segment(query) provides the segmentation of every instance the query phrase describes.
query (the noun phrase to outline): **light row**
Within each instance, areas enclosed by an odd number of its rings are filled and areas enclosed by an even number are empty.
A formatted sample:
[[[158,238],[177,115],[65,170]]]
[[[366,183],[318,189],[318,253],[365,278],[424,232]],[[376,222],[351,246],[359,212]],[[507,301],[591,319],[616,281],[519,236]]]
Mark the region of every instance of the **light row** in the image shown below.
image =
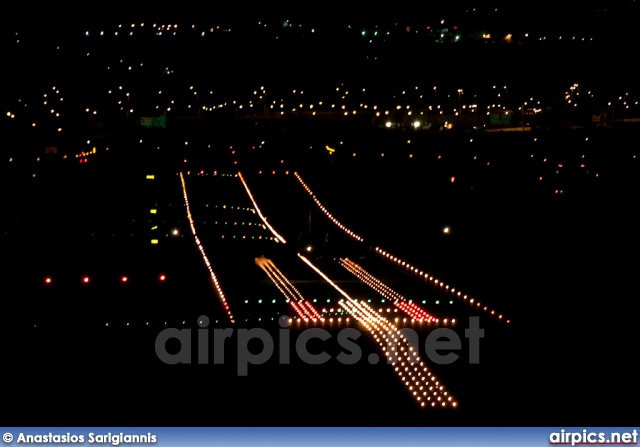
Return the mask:
[[[267,274],[274,284],[285,297],[287,303],[293,300],[302,300],[303,298],[299,291],[292,284],[289,288],[287,283],[283,279],[284,275],[279,275],[280,271],[274,267],[276,266],[271,260],[264,257],[259,257],[255,259],[255,263]],[[260,304],[261,300],[258,301]]]
[[[293,309],[297,317],[306,322],[310,320],[314,322],[320,321],[324,322],[325,320],[309,301],[305,299],[298,290],[275,265],[272,260],[262,257],[255,259],[256,264],[263,269],[282,294],[284,295],[287,301]]]
[[[331,317],[327,318],[323,317],[322,319],[318,320],[313,320],[314,324],[318,321],[325,323],[335,323],[333,322],[342,323],[342,322],[349,323],[351,319],[347,317],[343,319],[342,317]],[[297,315],[293,317],[288,321],[291,323],[295,321],[299,324],[304,322],[305,323],[309,323],[310,321],[308,317],[303,318]]]
[[[53,276],[46,276],[43,280],[44,285],[53,285],[55,282]],[[90,276],[82,276],[79,282],[82,284],[89,284],[93,281]],[[130,281],[130,277],[124,275],[119,277],[119,282],[125,284]],[[159,282],[164,282],[168,279],[165,274],[160,274],[157,278]]]
[[[249,187],[241,173],[242,172],[238,172],[238,176],[242,183],[257,213],[263,222],[265,226],[267,226],[276,239],[276,242],[286,243],[286,240],[282,236],[278,234],[275,230],[267,221],[266,217],[262,213],[257,204],[249,188]]]
[[[434,322],[438,323],[439,319],[431,315],[420,307],[412,303],[403,296],[372,275],[356,263],[346,258],[342,258],[338,262],[350,272],[364,283],[368,285],[375,290],[381,295],[387,299],[391,300],[397,307],[409,315],[413,319],[419,321]]]
[[[199,250],[208,269],[216,292],[227,314],[232,324],[236,321],[231,311],[220,284],[213,270],[209,260],[197,235],[192,215],[190,209],[185,179],[183,173],[180,171],[180,176],[187,215],[192,233]]]
[[[344,307],[348,312],[370,332],[385,354],[387,362],[391,364],[402,382],[421,407],[444,407],[448,406],[457,407],[457,403],[440,382],[428,369],[416,351],[399,329],[388,320],[374,311],[366,302],[354,300],[331,279],[302,255],[297,256],[338,291],[346,299],[340,301],[340,306]]]
[[[400,330],[388,320],[374,311],[367,303],[350,300],[340,302],[371,334],[385,354],[387,362],[391,364],[399,378],[421,407],[429,406],[433,407],[437,406],[442,407],[450,406],[456,407],[457,403],[440,382],[428,369],[418,354],[417,350],[410,343]]]
[[[333,223],[350,237],[360,242],[364,239],[338,221],[321,203],[308,187],[302,180],[301,176],[296,172],[294,174],[308,193],[309,193],[316,204],[319,208],[329,219]]]
[[[412,320],[416,320],[422,322],[424,321],[429,322],[436,321],[434,322],[439,322],[439,320],[428,313],[423,309],[414,303],[400,300],[394,302],[394,305],[398,308],[402,310],[412,318]],[[448,322],[445,318],[444,323]],[[453,319],[452,322],[456,322]]]
[[[496,316],[498,319],[507,321],[505,322],[510,324],[510,320],[506,320],[504,319],[503,315],[488,307],[489,306],[482,306],[480,302],[459,291],[447,284],[423,271],[379,248],[380,247],[375,247],[375,252],[390,261],[395,263],[427,281],[461,299],[468,303],[473,307],[486,312],[493,316]]]
[[[362,241],[361,238],[338,222],[319,201],[308,186],[296,171],[294,174],[304,188],[312,197],[321,210],[340,228],[348,234]],[[383,283],[369,275],[366,282],[361,277],[360,279],[375,289],[384,296],[388,298],[397,300],[402,299],[407,300],[403,297],[394,296],[394,294],[398,294]],[[385,256],[391,258],[399,264],[425,277],[425,273],[415,268],[403,261],[396,258],[376,247],[374,251]],[[451,289],[451,293],[455,293],[455,288],[450,288],[450,286],[445,284],[441,281],[432,277],[427,274],[426,277],[431,281],[447,290]],[[479,301],[474,304],[475,299],[471,298],[468,301],[472,305],[480,309],[481,305]],[[491,315],[496,315],[496,310],[489,310],[486,305],[482,310],[489,311]],[[503,315],[498,313],[498,319],[503,319]],[[414,315],[421,315],[417,311],[413,310]],[[464,294],[463,300],[467,300],[468,296]],[[460,297],[462,295],[459,291],[456,296]],[[510,324],[510,319],[505,321]],[[375,287],[371,284],[375,284],[379,287]]]
[[[319,321],[324,322],[325,318],[321,316],[315,308],[306,300],[297,302],[292,300],[289,303],[294,310],[299,319],[301,319],[306,322],[312,321],[315,322]],[[333,321],[333,318],[330,319]]]
[[[230,238],[233,239],[241,239],[262,240],[269,240],[276,241],[277,243],[277,238],[273,237],[269,237],[260,235],[256,237],[257,236],[248,236],[244,235],[240,237],[241,236],[232,235]],[[230,239],[224,235],[223,235],[221,235],[221,239]]]
[[[267,229],[267,228],[264,224],[260,223],[248,222],[232,222],[226,221],[224,222],[214,221],[214,225],[223,225],[244,226],[256,226],[264,228],[262,229]],[[206,225],[206,221],[202,223]]]
[[[284,173],[286,176],[291,171],[287,170],[283,172],[279,172],[275,170],[268,171],[266,170],[259,170],[258,169],[257,174],[268,174],[275,175],[279,173]],[[218,174],[215,170],[213,174],[214,176],[218,175],[223,176],[235,177],[238,175],[234,174]],[[209,174],[202,170],[195,175],[204,176],[208,176]],[[187,174],[189,175],[189,171]]]
[[[155,321],[146,321],[143,323],[139,321],[113,320],[110,322],[105,322],[103,321],[99,323],[101,327],[104,322],[104,327],[129,327],[134,328],[145,327],[145,328],[158,326],[169,327],[175,327],[187,325],[186,319],[178,323],[166,321],[159,322]],[[33,328],[52,327],[51,320],[47,322],[39,325],[36,321],[31,327]],[[275,321],[279,319],[278,317],[263,318],[259,317],[252,320],[253,321]],[[289,323],[295,322],[299,324],[304,321],[296,316],[289,319]],[[335,321],[340,323],[344,322],[349,323],[349,318],[343,319],[338,317]],[[214,320],[213,323],[218,324],[223,323],[219,320]],[[251,320],[247,318],[243,321],[248,322]],[[330,322],[335,322],[332,317]]]

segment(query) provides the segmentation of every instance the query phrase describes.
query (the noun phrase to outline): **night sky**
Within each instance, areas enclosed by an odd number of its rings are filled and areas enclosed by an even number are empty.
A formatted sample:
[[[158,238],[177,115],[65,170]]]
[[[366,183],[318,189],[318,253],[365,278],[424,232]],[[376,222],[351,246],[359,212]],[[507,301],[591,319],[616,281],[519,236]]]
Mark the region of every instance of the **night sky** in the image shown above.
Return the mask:
[[[494,21],[507,21],[542,26],[551,24],[573,25],[579,22],[596,24],[609,17],[615,16],[617,20],[624,18],[631,11],[637,11],[637,2],[630,0],[611,0],[588,3],[575,1],[555,2],[548,0],[532,2],[517,2],[501,0],[490,2],[404,2],[375,6],[365,2],[344,4],[340,2],[303,2],[296,4],[280,4],[272,2],[247,6],[239,4],[215,3],[181,4],[177,2],[166,4],[120,2],[98,3],[87,3],[80,6],[60,2],[45,4],[33,8],[20,4],[6,5],[1,20],[7,24],[16,23],[97,23],[115,20],[127,21],[132,20],[184,20],[188,21],[229,20],[239,23],[248,20],[275,18],[286,18],[295,20],[314,19],[339,23],[344,21],[385,22],[400,20],[417,21],[444,16],[477,17]],[[619,22],[621,29],[627,24]]]

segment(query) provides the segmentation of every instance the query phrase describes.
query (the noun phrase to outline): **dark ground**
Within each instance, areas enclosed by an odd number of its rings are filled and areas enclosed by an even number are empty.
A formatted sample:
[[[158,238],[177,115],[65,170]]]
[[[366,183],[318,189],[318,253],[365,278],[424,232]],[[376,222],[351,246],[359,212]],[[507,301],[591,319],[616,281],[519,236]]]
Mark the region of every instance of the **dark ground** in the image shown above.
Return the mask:
[[[404,143],[406,135],[294,126],[286,128],[226,127],[226,133],[180,128],[156,136],[163,149],[155,150],[155,134],[144,134],[148,145],[135,154],[130,148],[140,135],[125,135],[85,165],[52,157],[40,165],[2,161],[4,291],[1,312],[4,341],[5,425],[396,425],[471,426],[634,425],[627,405],[638,397],[633,364],[637,222],[634,208],[637,196],[636,131],[583,130],[532,135],[482,134],[461,134],[412,136],[411,150]],[[381,247],[503,311],[513,322],[508,326],[483,318],[486,331],[480,365],[461,363],[434,369],[461,403],[457,411],[420,411],[387,365],[279,365],[272,361],[250,369],[249,377],[237,377],[232,352],[225,365],[164,365],[154,356],[153,341],[163,327],[183,324],[194,329],[197,316],[210,315],[213,327],[225,327],[224,315],[212,294],[208,274],[186,225],[177,170],[194,171],[187,179],[193,215],[207,215],[202,205],[224,199],[250,205],[240,186],[218,179],[194,176],[199,169],[233,173],[239,165],[269,221],[287,236],[291,249],[265,244],[221,244],[218,229],[200,224],[200,236],[240,321],[237,327],[253,327],[256,316],[289,311],[281,304],[266,309],[243,301],[280,296],[253,262],[255,255],[267,252],[292,279],[315,279],[291,258],[313,207],[287,169],[298,171],[333,215],[365,238],[366,245],[348,245],[314,209],[312,239],[321,240],[330,232],[325,259],[341,252],[365,256],[364,265],[387,273],[390,282],[431,300],[434,295],[401,271],[383,269],[372,257],[368,244]],[[164,238],[158,246],[149,246],[149,208],[158,207],[161,232],[180,225],[185,238]],[[301,291],[335,300],[335,291],[300,284]],[[194,138],[188,149],[176,149],[186,133]],[[280,173],[270,178],[256,172],[266,166]],[[361,340],[364,353],[376,350],[365,335]],[[55,289],[42,286],[44,276],[55,277]],[[125,288],[116,280],[122,273],[132,278]],[[83,274],[92,275],[89,287],[78,285]],[[330,158],[323,148],[325,144],[339,148]],[[250,147],[263,139],[268,143],[258,151]],[[152,172],[157,174],[152,186],[143,177]],[[454,305],[462,319],[470,310]],[[447,237],[440,230],[445,224],[453,230]],[[276,330],[275,321],[258,324]],[[166,283],[158,283],[158,274],[167,274]],[[335,342],[322,346],[337,353]],[[230,141],[239,152],[230,154]]]

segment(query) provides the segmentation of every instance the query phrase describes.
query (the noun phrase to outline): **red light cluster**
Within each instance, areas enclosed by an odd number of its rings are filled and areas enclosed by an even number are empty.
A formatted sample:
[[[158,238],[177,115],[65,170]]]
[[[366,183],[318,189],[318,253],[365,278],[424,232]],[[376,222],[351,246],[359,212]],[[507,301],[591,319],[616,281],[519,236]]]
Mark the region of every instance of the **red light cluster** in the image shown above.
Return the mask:
[[[438,320],[423,309],[417,305],[411,302],[403,301],[395,301],[394,305],[409,315],[413,319],[421,322],[424,321],[429,322],[433,321],[438,322]]]
[[[323,320],[320,313],[312,306],[312,304],[305,300],[299,302],[291,300],[290,303],[295,312],[298,317],[306,322],[310,320],[314,322]]]

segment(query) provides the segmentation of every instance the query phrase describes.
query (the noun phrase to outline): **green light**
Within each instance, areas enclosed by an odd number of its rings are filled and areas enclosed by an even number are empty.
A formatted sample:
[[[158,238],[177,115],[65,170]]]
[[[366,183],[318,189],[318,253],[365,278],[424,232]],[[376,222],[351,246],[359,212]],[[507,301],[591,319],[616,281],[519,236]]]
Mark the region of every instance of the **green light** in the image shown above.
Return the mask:
[[[316,303],[317,301],[317,299],[313,299],[313,302]]]
[[[381,302],[384,303],[385,301],[385,299],[382,299]]]
[[[146,322],[147,327],[149,324],[149,322]]]
[[[426,300],[424,300],[423,299],[422,304],[426,304]]]
[[[109,326],[109,323],[106,323],[106,326]]]
[[[273,298],[272,303],[276,303],[276,300],[274,299]]]
[[[245,300],[245,304],[248,304],[248,300]]]
[[[262,299],[258,300],[258,303],[261,304],[262,303]]]
[[[438,300],[434,303],[436,304],[440,304],[440,301]]]
[[[449,304],[453,304],[453,300],[452,299],[449,303]]]

